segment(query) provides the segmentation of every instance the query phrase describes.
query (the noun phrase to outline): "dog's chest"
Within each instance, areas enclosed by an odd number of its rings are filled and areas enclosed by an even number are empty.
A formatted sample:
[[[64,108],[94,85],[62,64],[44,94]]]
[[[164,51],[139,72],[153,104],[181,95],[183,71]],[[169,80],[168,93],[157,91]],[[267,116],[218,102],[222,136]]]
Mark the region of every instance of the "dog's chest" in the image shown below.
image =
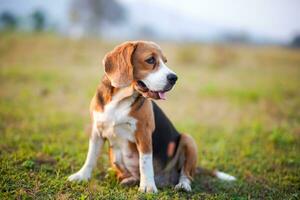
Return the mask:
[[[128,141],[135,142],[134,133],[136,129],[136,119],[128,115],[131,109],[131,105],[134,99],[130,98],[121,102],[115,101],[110,102],[109,104],[105,105],[103,112],[93,112],[94,122],[95,122],[100,134],[105,138],[109,140],[111,146],[119,146],[123,144],[120,144]]]
[[[138,168],[138,155],[133,152],[129,146],[129,142],[135,143],[135,133],[137,120],[129,115],[131,108],[133,101],[134,103],[135,98],[134,96],[128,97],[124,99],[123,94],[127,92],[125,90],[119,92],[113,99],[112,101],[104,106],[103,112],[95,112],[94,110],[93,116],[94,120],[94,124],[97,128],[99,133],[102,137],[107,139],[109,141],[112,151],[111,151],[113,155],[111,157],[113,163],[117,166],[127,170],[132,174],[135,175]]]

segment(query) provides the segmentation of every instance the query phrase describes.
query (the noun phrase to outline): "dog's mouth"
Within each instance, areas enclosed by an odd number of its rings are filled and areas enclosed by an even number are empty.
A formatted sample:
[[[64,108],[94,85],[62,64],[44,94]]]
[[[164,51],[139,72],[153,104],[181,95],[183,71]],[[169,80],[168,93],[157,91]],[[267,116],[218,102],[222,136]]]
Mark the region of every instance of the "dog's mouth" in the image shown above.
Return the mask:
[[[149,89],[143,81],[139,80],[138,79],[136,86],[137,86],[137,90],[145,97],[147,98],[158,99],[166,100],[166,92],[170,91],[172,89],[172,85],[167,85],[165,89],[160,91],[153,91]]]

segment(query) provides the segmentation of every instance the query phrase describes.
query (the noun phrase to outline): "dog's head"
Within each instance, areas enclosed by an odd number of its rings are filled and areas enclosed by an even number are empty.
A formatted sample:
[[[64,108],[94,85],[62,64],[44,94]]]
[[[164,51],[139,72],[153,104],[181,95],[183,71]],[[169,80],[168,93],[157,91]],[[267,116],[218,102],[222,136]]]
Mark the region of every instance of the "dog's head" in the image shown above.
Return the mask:
[[[119,88],[126,87],[133,84],[134,88],[145,97],[156,99],[165,99],[165,93],[172,89],[177,80],[176,74],[166,66],[167,58],[163,55],[159,46],[153,42],[139,41],[134,42],[126,42],[118,46],[112,51],[107,54],[103,60],[103,63],[105,67],[105,72],[113,87]]]

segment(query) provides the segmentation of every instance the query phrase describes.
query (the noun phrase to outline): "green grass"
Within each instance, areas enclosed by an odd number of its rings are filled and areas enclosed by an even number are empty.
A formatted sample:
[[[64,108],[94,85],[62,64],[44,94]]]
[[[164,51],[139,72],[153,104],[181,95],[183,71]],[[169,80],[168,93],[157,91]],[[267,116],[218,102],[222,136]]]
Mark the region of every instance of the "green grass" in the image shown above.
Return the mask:
[[[83,183],[70,183],[65,179],[80,168],[84,161],[88,145],[88,136],[84,133],[89,124],[89,102],[103,73],[101,61],[105,53],[116,44],[90,39],[74,41],[47,34],[39,35],[5,34],[0,36],[0,98],[0,199],[157,199],[300,199],[300,55],[299,51],[275,47],[258,47],[203,45],[189,45],[161,44],[171,67],[179,76],[178,84],[168,95],[168,100],[158,102],[180,131],[191,134],[196,140],[199,150],[199,164],[206,168],[222,170],[236,176],[238,180],[233,183],[228,183],[203,175],[198,175],[193,184],[193,192],[189,193],[175,191],[171,188],[160,189],[158,194],[142,194],[137,191],[137,187],[129,188],[122,188],[108,171],[107,147],[95,168],[91,181]]]

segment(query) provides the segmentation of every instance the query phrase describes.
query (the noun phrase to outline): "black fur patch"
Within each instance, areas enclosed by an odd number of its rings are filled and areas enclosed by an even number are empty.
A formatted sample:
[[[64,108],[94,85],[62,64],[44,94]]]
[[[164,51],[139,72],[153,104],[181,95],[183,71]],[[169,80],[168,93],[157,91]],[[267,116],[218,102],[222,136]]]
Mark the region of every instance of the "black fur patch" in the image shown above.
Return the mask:
[[[155,129],[152,136],[153,156],[155,162],[159,162],[162,168],[166,167],[167,163],[172,159],[176,152],[180,138],[180,135],[168,118],[158,106],[155,102],[152,101],[155,121]],[[168,146],[170,142],[174,142],[176,144],[175,149],[175,150],[172,157],[169,157],[167,153],[168,149]]]

